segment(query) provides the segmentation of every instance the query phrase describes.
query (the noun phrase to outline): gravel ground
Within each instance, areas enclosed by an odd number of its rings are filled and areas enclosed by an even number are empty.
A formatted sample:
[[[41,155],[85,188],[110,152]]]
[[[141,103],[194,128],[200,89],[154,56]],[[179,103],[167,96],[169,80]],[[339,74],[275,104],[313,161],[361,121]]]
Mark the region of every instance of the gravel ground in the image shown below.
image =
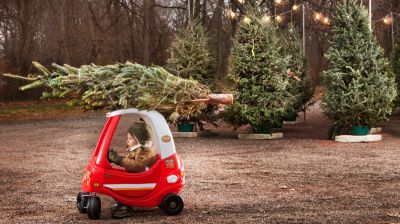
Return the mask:
[[[187,183],[181,194],[185,201],[185,209],[179,216],[168,217],[157,208],[151,209],[137,209],[129,218],[113,220],[109,210],[114,201],[106,196],[102,196],[102,215],[100,221],[90,221],[87,217],[76,210],[75,197],[80,190],[80,183],[85,165],[90,158],[105,120],[103,113],[86,113],[82,115],[58,119],[46,119],[30,121],[0,122],[0,210],[0,223],[103,223],[294,223],[400,223],[400,128],[400,116],[393,116],[391,122],[382,123],[384,141],[373,143],[337,143],[326,139],[329,123],[322,115],[317,105],[308,114],[307,121],[293,126],[283,126],[284,139],[270,141],[238,140],[229,128],[221,127],[213,131],[219,134],[215,137],[188,139],[175,139],[177,150],[185,163],[187,176]]]

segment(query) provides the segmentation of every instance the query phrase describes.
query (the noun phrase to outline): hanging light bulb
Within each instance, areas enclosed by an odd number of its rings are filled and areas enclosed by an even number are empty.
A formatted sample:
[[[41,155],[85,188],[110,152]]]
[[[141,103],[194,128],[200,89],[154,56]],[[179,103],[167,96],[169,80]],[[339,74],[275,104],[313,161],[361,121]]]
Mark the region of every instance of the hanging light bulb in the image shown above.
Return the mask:
[[[386,24],[388,24],[388,19],[386,18],[384,18],[383,22]]]
[[[296,10],[300,7],[297,5],[293,5],[292,9],[295,10]]]
[[[392,20],[390,16],[386,16],[383,21],[385,24],[391,24],[392,22]]]
[[[251,19],[250,18],[246,16],[245,18],[244,16],[244,22],[246,23],[250,23],[251,21]]]
[[[229,15],[231,19],[235,19],[236,17],[236,13],[231,10],[229,11]]]
[[[321,15],[320,13],[316,13],[315,15],[315,19],[318,20],[320,20],[322,16]]]
[[[330,23],[330,22],[329,18],[325,17],[323,20],[323,23],[327,25],[331,24]]]
[[[275,0],[276,5],[277,4],[281,4],[283,0]]]
[[[276,21],[281,22],[283,18],[281,18],[283,17],[279,15],[277,16],[276,17]]]
[[[269,22],[271,19],[271,17],[266,15],[262,17],[264,18],[262,20],[265,22]]]
[[[237,1],[241,4],[244,4],[245,2],[245,0],[239,0]]]

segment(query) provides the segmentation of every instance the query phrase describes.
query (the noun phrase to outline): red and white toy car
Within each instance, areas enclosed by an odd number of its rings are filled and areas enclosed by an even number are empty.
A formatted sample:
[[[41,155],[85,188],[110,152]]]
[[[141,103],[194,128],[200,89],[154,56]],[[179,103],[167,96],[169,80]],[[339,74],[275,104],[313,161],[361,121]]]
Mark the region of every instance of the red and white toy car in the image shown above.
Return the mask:
[[[107,195],[126,205],[134,207],[159,207],[164,210],[167,215],[177,215],[183,210],[184,204],[183,200],[178,194],[184,185],[184,166],[180,158],[176,153],[174,141],[167,122],[161,114],[155,111],[148,111],[131,108],[129,109],[118,110],[107,114],[107,121],[99,139],[93,155],[90,161],[85,168],[85,174],[82,181],[82,192],[78,193],[77,200],[77,206],[80,213],[87,213],[90,219],[99,219],[101,212],[101,202],[97,194]],[[107,159],[110,144],[117,126],[120,121],[121,117],[129,114],[133,114],[137,115],[147,123],[152,129],[152,136],[153,146],[156,152],[157,160],[154,165],[146,171],[139,173],[129,173],[124,169],[113,167]]]

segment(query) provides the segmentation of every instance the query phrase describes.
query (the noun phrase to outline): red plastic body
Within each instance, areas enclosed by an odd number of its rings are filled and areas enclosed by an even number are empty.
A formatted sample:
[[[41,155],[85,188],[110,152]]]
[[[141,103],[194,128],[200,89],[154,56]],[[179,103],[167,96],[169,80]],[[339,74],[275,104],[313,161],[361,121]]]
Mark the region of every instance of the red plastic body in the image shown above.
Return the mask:
[[[157,154],[157,161],[149,170],[139,173],[128,173],[125,169],[112,167],[107,158],[109,146],[112,138],[121,116],[116,116],[108,118],[99,139],[94,153],[91,159],[85,169],[85,174],[82,183],[82,192],[97,193],[107,195],[126,205],[137,207],[155,207],[160,205],[164,196],[170,193],[174,193],[178,194],[181,189],[184,185],[184,169],[183,164],[180,158],[176,153],[167,158],[163,159]],[[150,188],[146,187],[133,189],[112,189],[103,185],[111,185],[118,185],[127,184],[132,185],[155,184],[155,186]],[[168,183],[167,178],[172,175],[178,177],[174,183]]]

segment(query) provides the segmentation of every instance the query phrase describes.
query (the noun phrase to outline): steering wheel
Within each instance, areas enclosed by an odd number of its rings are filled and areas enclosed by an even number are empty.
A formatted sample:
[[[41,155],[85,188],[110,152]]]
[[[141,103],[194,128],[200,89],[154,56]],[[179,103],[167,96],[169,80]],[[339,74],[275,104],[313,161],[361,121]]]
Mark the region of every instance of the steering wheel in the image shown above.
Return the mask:
[[[112,148],[108,148],[107,159],[108,162],[111,163],[113,162],[110,160],[110,154],[111,150],[114,150]]]

